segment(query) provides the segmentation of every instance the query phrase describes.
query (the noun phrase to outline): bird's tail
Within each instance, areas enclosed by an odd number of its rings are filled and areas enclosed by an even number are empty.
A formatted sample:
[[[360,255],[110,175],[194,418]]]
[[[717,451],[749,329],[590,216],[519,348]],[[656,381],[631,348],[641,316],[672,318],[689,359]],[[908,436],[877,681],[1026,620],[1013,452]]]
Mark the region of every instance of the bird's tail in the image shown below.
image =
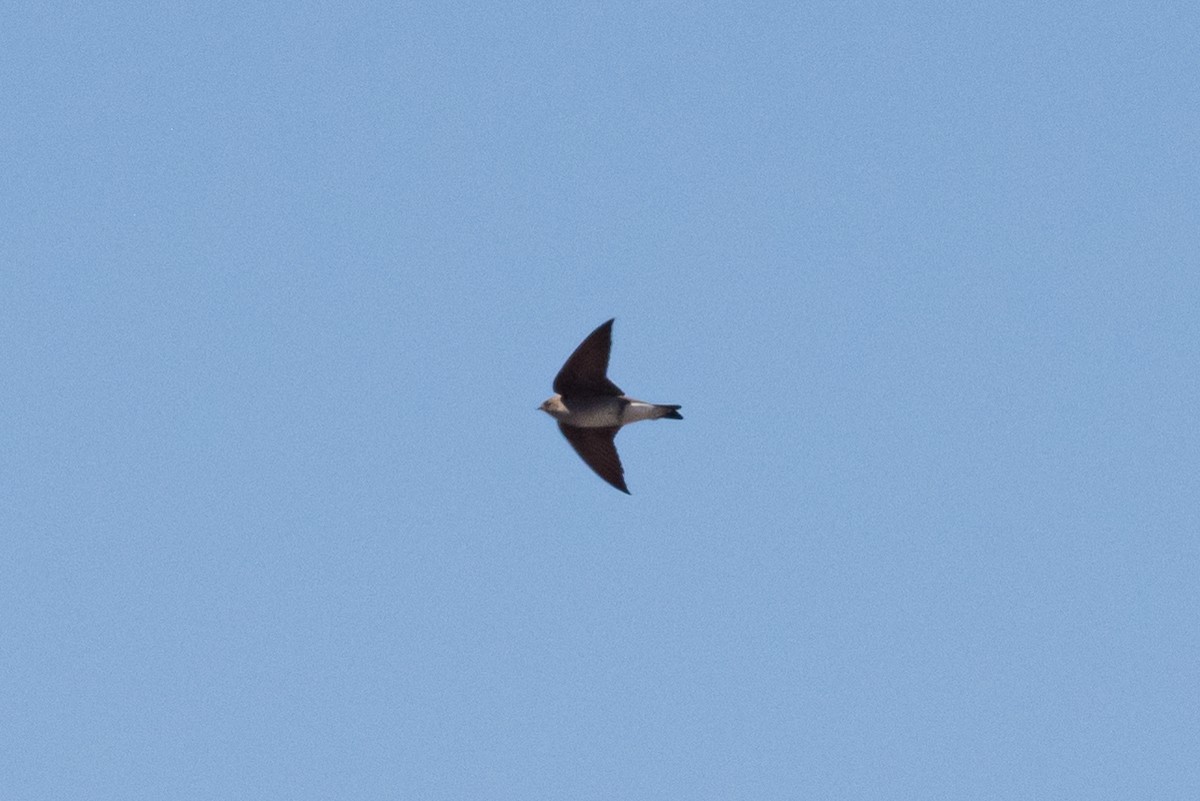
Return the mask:
[[[657,407],[662,413],[659,417],[666,419],[670,419],[683,420],[682,415],[677,411],[682,407],[679,405],[658,404]]]

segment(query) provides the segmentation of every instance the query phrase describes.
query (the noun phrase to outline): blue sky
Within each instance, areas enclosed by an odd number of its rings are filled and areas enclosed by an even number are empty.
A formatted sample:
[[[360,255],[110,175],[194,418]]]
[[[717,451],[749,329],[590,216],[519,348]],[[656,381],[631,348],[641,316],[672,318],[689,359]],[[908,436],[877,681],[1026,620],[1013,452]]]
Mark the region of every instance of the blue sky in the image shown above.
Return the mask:
[[[1190,4],[350,4],[43,4],[9,13],[0,35],[0,342],[0,719],[0,796],[16,799],[388,799],[1195,798],[1200,791],[1200,387],[1199,12]],[[620,434],[629,498],[592,476],[537,407],[564,358],[595,325],[616,316],[611,377],[634,396],[682,405],[685,421],[644,423]]]

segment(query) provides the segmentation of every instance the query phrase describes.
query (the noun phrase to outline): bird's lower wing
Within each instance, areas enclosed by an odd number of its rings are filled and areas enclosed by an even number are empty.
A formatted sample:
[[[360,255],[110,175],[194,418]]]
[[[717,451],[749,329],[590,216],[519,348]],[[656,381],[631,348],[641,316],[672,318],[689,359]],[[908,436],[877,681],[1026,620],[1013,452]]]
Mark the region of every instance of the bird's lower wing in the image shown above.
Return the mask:
[[[615,445],[615,437],[619,427],[595,428],[580,428],[559,423],[560,430],[576,452],[593,471],[608,483],[625,493],[630,494],[623,477],[623,469]]]

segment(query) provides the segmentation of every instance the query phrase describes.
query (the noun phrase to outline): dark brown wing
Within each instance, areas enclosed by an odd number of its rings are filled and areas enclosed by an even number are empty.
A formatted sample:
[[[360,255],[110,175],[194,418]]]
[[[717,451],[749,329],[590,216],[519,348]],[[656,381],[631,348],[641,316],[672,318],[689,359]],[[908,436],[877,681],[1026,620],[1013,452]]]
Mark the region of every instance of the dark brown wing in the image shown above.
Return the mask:
[[[592,332],[575,350],[564,364],[553,383],[554,392],[564,396],[581,395],[604,395],[619,396],[624,393],[606,377],[611,345],[611,329],[614,320],[610,319]]]
[[[580,428],[559,423],[560,430],[577,453],[589,467],[608,483],[625,493],[630,494],[623,477],[623,469],[615,445],[615,437],[619,427],[597,428]]]

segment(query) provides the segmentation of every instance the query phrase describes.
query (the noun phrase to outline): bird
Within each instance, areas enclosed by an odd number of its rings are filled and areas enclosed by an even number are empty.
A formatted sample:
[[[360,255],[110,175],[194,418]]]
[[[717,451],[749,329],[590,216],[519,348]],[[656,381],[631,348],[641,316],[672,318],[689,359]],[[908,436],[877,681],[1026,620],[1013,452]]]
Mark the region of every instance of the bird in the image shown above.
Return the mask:
[[[606,376],[610,355],[613,318],[602,324],[586,337],[565,362],[553,382],[554,395],[537,407],[555,419],[561,432],[578,455],[602,479],[625,494],[631,494],[624,479],[624,470],[615,446],[615,437],[621,427],[641,420],[662,419],[683,420],[679,405],[649,403],[629,397]]]

